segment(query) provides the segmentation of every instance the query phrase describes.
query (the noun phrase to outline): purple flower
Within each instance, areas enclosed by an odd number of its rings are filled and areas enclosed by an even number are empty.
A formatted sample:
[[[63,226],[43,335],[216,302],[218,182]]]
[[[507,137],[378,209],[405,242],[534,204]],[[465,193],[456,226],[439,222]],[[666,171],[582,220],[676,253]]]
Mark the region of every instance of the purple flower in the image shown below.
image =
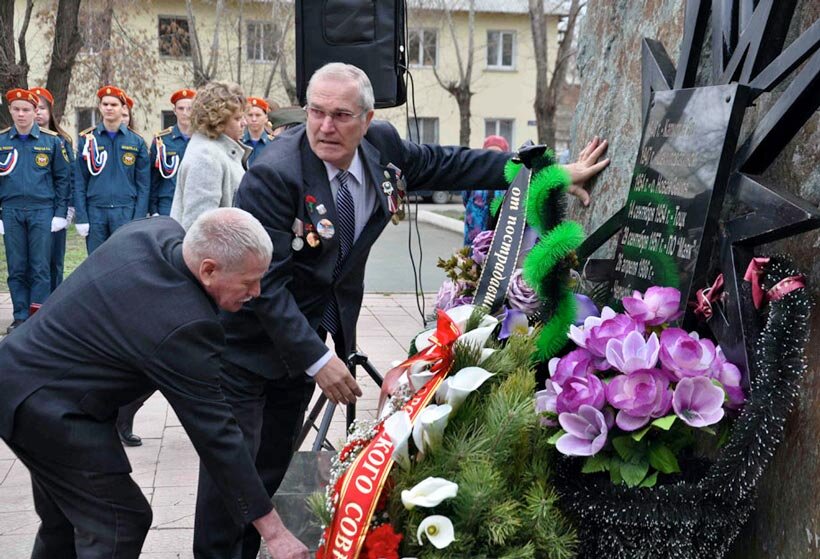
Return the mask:
[[[467,283],[462,280],[455,281],[451,280],[445,280],[438,291],[436,303],[436,308],[447,311],[446,310],[463,304],[467,304],[466,300],[469,299],[469,302],[472,302],[472,297],[462,295],[467,288]]]
[[[459,296],[453,299],[450,308],[466,305],[472,304],[474,300],[474,297],[470,295],[462,295],[464,296]]]
[[[673,380],[678,380],[689,377],[709,376],[711,366],[716,354],[714,343],[707,339],[701,340],[696,332],[688,333],[680,328],[668,328],[662,332],[660,340],[660,360],[664,367],[673,374]]]
[[[652,286],[643,295],[638,291],[633,291],[633,297],[623,297],[623,305],[628,314],[637,321],[650,325],[659,325],[677,318],[683,313],[679,309],[681,297],[681,292],[677,288]]]
[[[606,347],[606,357],[610,365],[622,373],[630,373],[642,369],[653,369],[657,363],[660,346],[657,335],[653,332],[647,341],[640,332],[632,331],[623,340],[614,338],[609,340]]]
[[[619,375],[612,379],[606,387],[606,393],[607,399],[612,406],[619,410],[616,419],[616,423],[623,431],[633,431],[641,428],[647,424],[651,418],[657,418],[666,415],[670,408],[672,397],[672,393],[669,387],[669,381],[665,374],[660,369],[647,369],[633,372],[627,375]]]
[[[529,226],[525,226],[524,234],[518,256],[518,262],[523,262],[539,239],[539,234],[537,230]]]
[[[557,384],[562,385],[571,377],[582,377],[594,371],[591,354],[585,348],[577,348],[561,358],[552,358],[548,364],[551,380]]]
[[[593,456],[602,449],[606,443],[610,423],[604,413],[589,405],[582,405],[576,413],[560,413],[559,418],[559,423],[566,433],[558,439],[556,446],[559,452],[565,455],[574,456]]]
[[[556,405],[558,413],[576,413],[582,405],[587,405],[597,409],[602,409],[606,402],[606,398],[604,385],[598,377],[590,373],[580,376],[575,376],[571,377],[561,386],[562,390],[558,393]]]
[[[728,398],[726,407],[730,409],[739,409],[744,403],[746,399],[741,384],[741,373],[738,368],[727,360],[719,345],[716,349],[716,356],[711,366],[711,377],[720,382]]]
[[[472,242],[472,258],[474,262],[480,266],[484,263],[489,252],[491,244],[493,239],[494,233],[492,230],[487,230],[481,232],[476,235]]]
[[[675,387],[672,403],[673,408],[677,416],[690,426],[697,428],[703,427],[717,423],[722,419],[724,412],[722,407],[724,399],[724,391],[714,385],[710,379],[705,377],[683,378]]]
[[[510,307],[522,311],[528,315],[532,314],[539,309],[541,303],[536,293],[524,280],[522,273],[522,269],[519,268],[514,271],[511,277],[507,295],[507,301]]]
[[[562,390],[559,385],[548,379],[545,383],[545,389],[540,391],[536,392],[536,412],[542,413],[557,414],[557,398]],[[545,426],[554,426],[558,424],[555,421],[545,416],[541,416],[541,424]]]
[[[579,347],[586,348],[587,339],[592,328],[600,325],[605,320],[615,317],[617,313],[609,307],[604,307],[599,317],[591,315],[586,317],[581,327],[574,325],[570,325],[570,331],[568,335],[572,341],[576,343]]]
[[[520,310],[514,309],[507,309],[503,318],[500,332],[498,338],[499,340],[508,339],[512,334],[525,335],[529,334],[529,322],[526,314]]]
[[[586,339],[586,347],[596,359],[595,366],[600,370],[606,370],[611,367],[606,358],[606,351],[607,343],[612,339],[616,339],[623,340],[631,331],[643,335],[644,327],[642,323],[637,322],[627,315],[623,314],[618,314],[613,317],[605,320],[599,325],[591,328]]]
[[[586,318],[591,316],[598,317],[600,313],[593,300],[586,295],[575,293],[576,305],[575,325],[579,326],[584,324]]]

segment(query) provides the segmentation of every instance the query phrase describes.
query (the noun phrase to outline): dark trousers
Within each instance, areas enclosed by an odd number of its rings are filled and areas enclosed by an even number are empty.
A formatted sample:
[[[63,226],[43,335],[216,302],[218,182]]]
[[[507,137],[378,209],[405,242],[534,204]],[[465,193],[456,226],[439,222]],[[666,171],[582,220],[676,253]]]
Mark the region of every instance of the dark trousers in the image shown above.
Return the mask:
[[[294,452],[294,444],[303,423],[305,413],[316,384],[304,374],[295,379],[288,378],[269,380],[237,366],[223,362],[222,390],[244,435],[246,444],[256,458],[257,469],[270,496],[278,489]],[[200,464],[194,533],[194,558],[199,559],[256,559],[261,539],[252,524],[242,528],[236,524],[226,510],[221,496],[204,466]]]
[[[54,214],[53,209],[23,209],[3,207],[4,242],[9,273],[8,284],[12,299],[13,309],[13,319],[24,320],[28,318],[30,303],[44,303],[51,291],[50,279],[51,237],[51,221]]]
[[[52,233],[50,268],[50,283],[52,292],[62,283],[64,276],[64,264],[66,248],[67,228],[60,231]]]
[[[157,214],[164,216],[168,216],[170,215],[173,197],[162,197],[158,198],[157,207]]]
[[[155,392],[152,391],[126,405],[119,408],[116,424],[119,433],[123,435],[128,435],[133,433],[133,423],[135,415],[137,412],[151,396]]]
[[[88,206],[89,230],[89,234],[86,240],[87,250],[89,255],[106,240],[120,227],[131,221],[134,217],[134,211],[136,209],[132,206],[110,207],[102,207]]]
[[[35,509],[41,521],[34,543],[31,559],[138,559],[143,543],[151,524],[152,516],[150,506],[137,485],[127,473],[114,474],[75,470],[29,454],[13,443],[8,443],[11,449],[30,471]]]

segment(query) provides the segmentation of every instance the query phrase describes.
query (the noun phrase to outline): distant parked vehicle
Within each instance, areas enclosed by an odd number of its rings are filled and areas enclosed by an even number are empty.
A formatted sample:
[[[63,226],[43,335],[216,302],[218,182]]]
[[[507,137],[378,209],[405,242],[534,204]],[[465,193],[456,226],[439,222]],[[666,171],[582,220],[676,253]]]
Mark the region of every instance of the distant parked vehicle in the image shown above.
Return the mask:
[[[452,201],[454,193],[449,191],[441,191],[424,190],[420,191],[415,191],[410,194],[410,198],[420,197],[422,202],[432,202],[436,204],[446,204]],[[456,193],[460,195],[460,192]]]

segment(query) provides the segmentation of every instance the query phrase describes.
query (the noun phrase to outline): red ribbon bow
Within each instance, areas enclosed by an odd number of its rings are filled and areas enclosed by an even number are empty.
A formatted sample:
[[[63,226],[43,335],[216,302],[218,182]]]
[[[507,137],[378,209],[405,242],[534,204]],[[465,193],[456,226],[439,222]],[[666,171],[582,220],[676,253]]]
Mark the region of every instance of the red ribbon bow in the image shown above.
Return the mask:
[[[722,289],[724,284],[724,278],[723,274],[719,274],[711,287],[701,289],[696,292],[696,304],[689,303],[695,307],[694,312],[697,316],[703,320],[709,320],[713,315],[712,304],[720,298]]]

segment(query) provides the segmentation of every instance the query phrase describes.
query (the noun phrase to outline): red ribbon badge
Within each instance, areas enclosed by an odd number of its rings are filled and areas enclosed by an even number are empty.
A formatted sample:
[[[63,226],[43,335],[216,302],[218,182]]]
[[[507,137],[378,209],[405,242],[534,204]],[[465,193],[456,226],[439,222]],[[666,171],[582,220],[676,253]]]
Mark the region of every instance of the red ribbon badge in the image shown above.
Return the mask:
[[[356,559],[367,535],[372,517],[393,463],[392,454],[394,445],[381,424],[377,429],[376,435],[365,447],[338,481],[334,493],[336,512],[330,526],[325,531],[324,544],[317,553],[317,557],[340,559]],[[449,316],[440,311],[438,315],[437,329],[431,338],[433,345],[418,353],[388,373],[397,379],[395,371],[405,372],[412,363],[421,360],[434,360],[431,370],[436,373],[410,400],[402,409],[409,414],[411,424],[415,423],[420,413],[428,404],[447,375],[453,362],[452,347],[461,332]]]

